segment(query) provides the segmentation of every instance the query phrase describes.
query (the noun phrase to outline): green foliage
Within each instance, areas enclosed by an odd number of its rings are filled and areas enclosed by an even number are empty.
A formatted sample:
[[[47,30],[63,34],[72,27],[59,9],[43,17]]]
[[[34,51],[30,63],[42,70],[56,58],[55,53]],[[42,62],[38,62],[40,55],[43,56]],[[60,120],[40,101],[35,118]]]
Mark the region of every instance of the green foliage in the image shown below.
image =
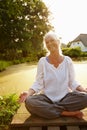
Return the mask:
[[[11,65],[11,62],[4,61],[0,61],[0,72],[4,70],[10,65]]]
[[[0,125],[4,125],[9,124],[13,116],[19,107],[19,104],[17,100],[18,100],[18,98],[16,94],[10,94],[12,95],[2,96],[4,97],[0,96]]]
[[[62,50],[63,54],[71,57],[71,58],[76,57],[80,57],[81,55],[81,50],[78,46],[77,48],[63,48]]]
[[[49,17],[50,13],[48,9],[44,3],[43,4],[42,0],[0,0],[0,53],[1,53],[3,58],[10,60],[20,59],[20,57],[26,56],[34,50],[36,51],[41,50],[43,49],[43,45],[42,43],[44,34],[53,28],[50,24],[49,21]],[[18,53],[21,49],[21,53],[20,54]]]
[[[87,57],[87,52],[81,52],[81,56],[83,57]]]
[[[35,51],[32,53],[28,54],[28,56],[17,60],[13,60],[12,63],[14,64],[18,64],[28,62],[37,62],[41,57],[46,56],[47,51],[44,49],[41,51],[37,51],[39,52]]]
[[[38,60],[42,57],[46,56],[47,52],[47,50],[45,49],[41,50],[43,51],[38,51],[37,56]]]
[[[35,51],[32,53],[28,54],[28,56],[26,57],[20,57],[20,59],[12,59],[12,61],[0,61],[0,72],[6,70],[7,67],[11,65],[23,63],[28,62],[32,63],[30,62],[37,62],[41,57],[46,56],[47,51],[45,50],[47,49],[42,49],[42,51],[37,51],[39,52]]]
[[[70,41],[67,45],[67,47],[70,47],[71,46],[71,42]]]

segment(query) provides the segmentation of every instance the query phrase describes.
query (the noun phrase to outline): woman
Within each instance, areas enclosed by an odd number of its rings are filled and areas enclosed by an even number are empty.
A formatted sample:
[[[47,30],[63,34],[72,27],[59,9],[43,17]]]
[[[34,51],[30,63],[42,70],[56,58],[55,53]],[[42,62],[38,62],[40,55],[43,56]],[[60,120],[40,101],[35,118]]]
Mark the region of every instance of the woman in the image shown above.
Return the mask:
[[[38,63],[36,80],[29,90],[25,92],[21,93],[20,98],[20,102],[25,102],[25,105],[27,109],[31,114],[35,114],[41,117],[52,119],[60,116],[72,116],[76,117],[81,118],[83,117],[83,113],[79,110],[85,109],[83,108],[87,107],[87,89],[86,89],[79,84],[75,79],[74,69],[72,61],[68,56],[64,56],[61,52],[60,46],[60,42],[55,33],[47,33],[44,38],[46,46],[49,51],[50,52],[48,56],[44,57],[41,58]]]

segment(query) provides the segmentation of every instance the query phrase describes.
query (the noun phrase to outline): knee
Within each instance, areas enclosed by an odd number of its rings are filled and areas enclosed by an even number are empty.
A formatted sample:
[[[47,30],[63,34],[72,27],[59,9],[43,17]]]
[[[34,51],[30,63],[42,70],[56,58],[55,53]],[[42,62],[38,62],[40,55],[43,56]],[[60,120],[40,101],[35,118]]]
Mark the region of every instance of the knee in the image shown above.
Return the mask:
[[[34,113],[34,108],[35,104],[34,106],[34,101],[32,97],[33,96],[31,96],[27,97],[27,99],[25,101],[25,106],[28,111],[32,114]]]
[[[86,102],[87,104],[87,94],[84,94],[84,102]]]

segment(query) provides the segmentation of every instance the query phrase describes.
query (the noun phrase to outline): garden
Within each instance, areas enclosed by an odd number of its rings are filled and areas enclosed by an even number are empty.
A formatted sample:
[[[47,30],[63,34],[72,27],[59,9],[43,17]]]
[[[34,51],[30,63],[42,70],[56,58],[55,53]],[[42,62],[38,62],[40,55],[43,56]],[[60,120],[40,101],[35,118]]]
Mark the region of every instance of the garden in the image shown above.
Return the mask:
[[[54,27],[50,24],[51,13],[46,6],[45,3],[39,0],[4,0],[0,0],[0,130],[7,130],[9,129],[9,125],[11,122],[12,118],[20,106],[19,102],[18,101],[19,93],[24,90],[29,88],[30,85],[31,87],[33,80],[34,82],[36,71],[36,66],[39,59],[47,54],[47,50],[45,49],[44,48],[43,42],[43,38],[46,33],[51,30],[54,30]],[[73,60],[77,62],[78,60],[79,65],[83,63],[85,61],[87,61],[87,52],[81,52],[80,48],[73,48],[65,47],[67,48],[62,48],[62,51],[64,55],[70,56]],[[82,74],[80,73],[81,67],[79,68],[79,67],[76,62],[76,71],[79,72],[79,80],[81,79],[82,83],[87,84],[86,80]],[[83,68],[81,72],[85,72],[86,75],[86,63],[85,66],[82,67]]]

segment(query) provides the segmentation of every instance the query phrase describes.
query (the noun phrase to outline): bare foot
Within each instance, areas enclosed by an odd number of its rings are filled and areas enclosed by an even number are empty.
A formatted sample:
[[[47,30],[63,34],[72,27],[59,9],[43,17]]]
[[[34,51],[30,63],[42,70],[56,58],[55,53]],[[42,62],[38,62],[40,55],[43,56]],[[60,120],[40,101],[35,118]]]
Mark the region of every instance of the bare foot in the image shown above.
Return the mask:
[[[64,111],[60,114],[64,116],[69,116],[76,117],[80,119],[84,118],[83,117],[83,113],[80,111]]]
[[[79,112],[76,112],[75,117],[80,118],[78,119],[82,119],[84,115],[81,111],[77,111]]]

